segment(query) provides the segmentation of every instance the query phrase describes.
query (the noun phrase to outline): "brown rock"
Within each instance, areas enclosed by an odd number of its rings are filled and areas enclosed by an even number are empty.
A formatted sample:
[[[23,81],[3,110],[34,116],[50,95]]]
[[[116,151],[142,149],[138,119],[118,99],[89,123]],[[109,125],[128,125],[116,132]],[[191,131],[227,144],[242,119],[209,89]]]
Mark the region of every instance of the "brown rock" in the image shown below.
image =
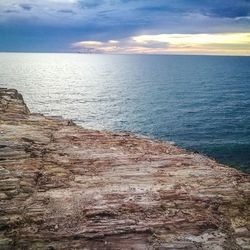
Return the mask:
[[[84,129],[69,121],[30,113],[21,96],[16,90],[0,89],[0,249],[250,249],[250,217],[249,210],[250,179],[248,175],[222,165],[207,157],[180,149],[168,143],[154,141],[125,133],[114,133]]]

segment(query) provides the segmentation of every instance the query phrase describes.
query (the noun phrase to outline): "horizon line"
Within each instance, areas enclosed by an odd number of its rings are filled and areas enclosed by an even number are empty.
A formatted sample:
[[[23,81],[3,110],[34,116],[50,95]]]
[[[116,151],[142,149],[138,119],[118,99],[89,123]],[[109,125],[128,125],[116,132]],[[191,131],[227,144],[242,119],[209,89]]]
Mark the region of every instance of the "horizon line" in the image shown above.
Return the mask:
[[[2,53],[9,54],[14,53],[41,54],[72,54],[91,55],[137,55],[162,56],[209,56],[228,57],[250,57],[250,54],[243,55],[241,54],[184,54],[172,53],[174,54],[168,53],[89,53],[85,52],[61,51],[63,52],[57,51],[53,51],[55,52],[49,51],[0,51],[0,54],[4,54]]]

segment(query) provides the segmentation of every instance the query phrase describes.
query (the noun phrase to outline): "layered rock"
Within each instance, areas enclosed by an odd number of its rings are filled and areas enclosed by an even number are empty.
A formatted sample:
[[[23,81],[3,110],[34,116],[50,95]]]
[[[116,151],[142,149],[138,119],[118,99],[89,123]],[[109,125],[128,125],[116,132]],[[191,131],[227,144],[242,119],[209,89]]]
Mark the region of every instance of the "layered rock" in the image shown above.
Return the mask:
[[[249,176],[234,169],[222,165],[202,155],[186,151],[170,144],[138,137],[127,133],[115,133],[85,129],[76,125],[70,121],[30,113],[21,96],[16,90],[0,89],[0,249],[250,249],[250,216],[249,212],[250,190],[250,180]]]

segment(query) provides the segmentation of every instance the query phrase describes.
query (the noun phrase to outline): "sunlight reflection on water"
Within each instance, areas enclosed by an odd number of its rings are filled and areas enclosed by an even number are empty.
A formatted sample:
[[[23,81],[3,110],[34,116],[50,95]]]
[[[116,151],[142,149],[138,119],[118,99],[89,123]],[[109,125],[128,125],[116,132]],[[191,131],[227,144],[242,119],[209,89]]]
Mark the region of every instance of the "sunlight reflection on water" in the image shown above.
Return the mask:
[[[96,129],[123,130],[129,131],[160,139],[174,141],[181,146],[208,154],[227,164],[232,164],[245,170],[250,169],[250,57],[162,56],[110,55],[58,54],[34,54],[14,53],[8,54],[0,53],[0,86],[18,89],[23,95],[27,104],[32,111],[50,115],[61,116],[72,119],[83,126]]]

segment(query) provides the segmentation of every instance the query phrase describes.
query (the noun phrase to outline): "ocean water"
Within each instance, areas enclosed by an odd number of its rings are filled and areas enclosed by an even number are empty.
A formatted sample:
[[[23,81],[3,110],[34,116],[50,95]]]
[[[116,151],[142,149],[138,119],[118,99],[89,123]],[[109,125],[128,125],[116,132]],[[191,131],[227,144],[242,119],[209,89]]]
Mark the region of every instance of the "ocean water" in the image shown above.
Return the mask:
[[[77,123],[88,128],[102,129],[116,131],[129,131],[162,140],[173,141],[178,145],[190,150],[197,151],[210,156],[221,162],[250,173],[250,57],[188,56],[119,55],[54,54],[0,53],[0,87],[16,88],[22,93],[31,111],[73,119]]]

